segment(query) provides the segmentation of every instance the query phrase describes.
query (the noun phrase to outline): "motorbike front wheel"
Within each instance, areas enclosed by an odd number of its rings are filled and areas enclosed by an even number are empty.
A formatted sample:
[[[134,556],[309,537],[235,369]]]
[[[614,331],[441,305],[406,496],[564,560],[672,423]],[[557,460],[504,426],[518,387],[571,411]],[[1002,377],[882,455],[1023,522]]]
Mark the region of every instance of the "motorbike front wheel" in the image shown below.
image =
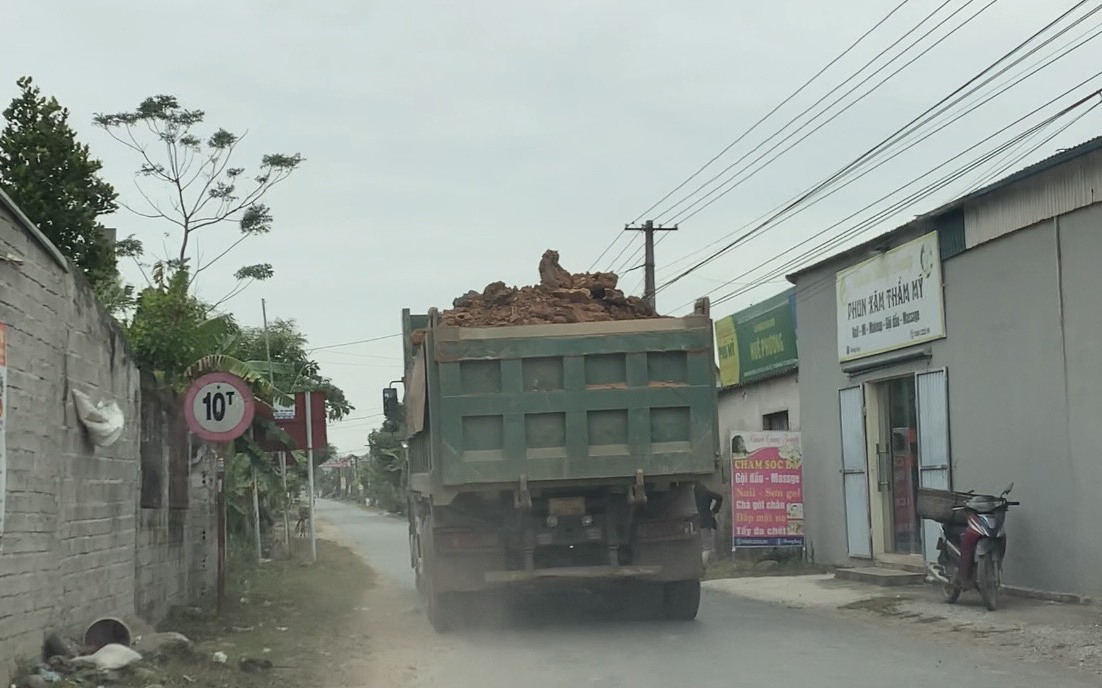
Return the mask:
[[[999,561],[994,553],[989,552],[980,557],[976,565],[976,583],[982,600],[986,608],[990,611],[996,610],[998,601],[998,594],[1000,586]]]

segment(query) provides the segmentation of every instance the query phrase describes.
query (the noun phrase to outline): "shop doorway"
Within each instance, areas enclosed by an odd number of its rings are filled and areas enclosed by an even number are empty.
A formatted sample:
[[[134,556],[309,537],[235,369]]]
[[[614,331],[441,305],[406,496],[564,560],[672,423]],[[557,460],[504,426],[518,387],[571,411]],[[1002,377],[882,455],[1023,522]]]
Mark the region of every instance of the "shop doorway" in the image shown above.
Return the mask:
[[[882,506],[881,514],[884,520],[885,552],[903,555],[922,554],[922,528],[916,513],[917,490],[919,483],[918,448],[918,408],[914,375],[880,382],[880,440],[877,444],[878,468],[878,491]]]
[[[900,562],[935,561],[939,526],[934,522],[918,519],[916,512],[918,487],[949,489],[951,476],[947,371],[940,369],[870,382],[839,390],[843,489],[848,550],[850,557]]]

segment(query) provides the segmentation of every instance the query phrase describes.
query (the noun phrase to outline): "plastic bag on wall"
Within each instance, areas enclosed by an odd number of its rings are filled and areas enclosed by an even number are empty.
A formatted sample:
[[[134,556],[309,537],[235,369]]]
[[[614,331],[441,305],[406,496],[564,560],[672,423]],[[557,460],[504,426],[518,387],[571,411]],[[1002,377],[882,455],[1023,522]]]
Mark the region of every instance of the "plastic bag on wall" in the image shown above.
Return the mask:
[[[72,393],[78,417],[87,430],[94,444],[100,447],[107,447],[115,443],[121,436],[124,425],[124,415],[115,400],[101,402],[97,405],[83,392],[73,388]]]

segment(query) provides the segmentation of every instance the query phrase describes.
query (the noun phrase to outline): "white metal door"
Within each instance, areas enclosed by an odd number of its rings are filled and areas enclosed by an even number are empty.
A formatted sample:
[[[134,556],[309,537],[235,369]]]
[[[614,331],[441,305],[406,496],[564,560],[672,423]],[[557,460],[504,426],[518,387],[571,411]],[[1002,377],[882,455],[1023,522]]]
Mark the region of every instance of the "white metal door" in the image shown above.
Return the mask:
[[[949,421],[947,391],[947,370],[941,370],[916,374],[916,390],[918,417],[919,487],[947,490],[951,489],[951,474],[949,442]],[[931,520],[923,520],[923,552],[927,562],[935,562],[937,558],[936,544],[940,533],[940,524]]]
[[[840,390],[839,394],[842,448],[842,470],[848,552],[851,557],[872,558],[871,535],[869,508],[868,471],[864,411],[863,387],[857,386]]]

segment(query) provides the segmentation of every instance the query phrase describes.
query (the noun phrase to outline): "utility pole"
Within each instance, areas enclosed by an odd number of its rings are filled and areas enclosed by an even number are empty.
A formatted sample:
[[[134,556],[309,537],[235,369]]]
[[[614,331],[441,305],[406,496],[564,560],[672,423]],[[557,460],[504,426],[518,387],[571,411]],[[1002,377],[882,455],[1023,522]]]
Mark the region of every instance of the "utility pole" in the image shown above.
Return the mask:
[[[655,226],[653,220],[647,220],[642,226],[636,227],[625,225],[625,231],[640,231],[644,233],[645,245],[645,260],[644,265],[645,277],[644,300],[652,309],[656,309],[655,296],[656,289],[655,282],[655,273],[654,232],[659,231],[677,231],[677,225],[670,227]]]
[[[291,498],[288,490],[286,456],[282,449],[279,453],[283,494],[283,517],[285,537],[285,555],[287,559],[291,559],[291,541],[290,512]],[[274,381],[274,371],[272,365],[270,339],[266,311],[266,300],[262,298],[262,319],[265,339],[266,355],[269,377],[269,382],[273,395],[275,394]],[[273,400],[273,412],[274,410],[274,398]]]

